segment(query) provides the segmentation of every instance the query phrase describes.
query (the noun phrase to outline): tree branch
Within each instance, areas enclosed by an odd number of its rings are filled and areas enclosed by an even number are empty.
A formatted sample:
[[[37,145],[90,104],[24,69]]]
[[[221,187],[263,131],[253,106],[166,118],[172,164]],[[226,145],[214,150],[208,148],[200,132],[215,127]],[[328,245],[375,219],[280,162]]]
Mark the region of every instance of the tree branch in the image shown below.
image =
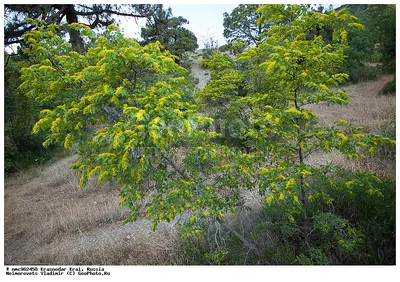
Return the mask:
[[[4,68],[6,68],[8,64],[10,59],[12,56],[16,56],[18,54],[7,54],[8,56],[7,55],[7,60],[4,66]]]
[[[226,223],[226,222],[221,219],[217,219],[218,222],[224,227],[232,234],[240,240],[242,241],[245,246],[251,250],[253,250],[258,254],[256,255],[260,255],[260,253],[257,247],[248,241],[245,237],[240,234]],[[167,155],[163,154],[162,153],[162,157],[166,159],[171,166],[183,177],[187,180],[187,176],[184,173]],[[195,185],[196,192],[200,193],[199,192],[198,187],[199,186]]]
[[[143,18],[148,16],[145,14],[138,14],[119,12],[114,10],[108,9],[106,9],[96,10],[92,8],[81,4],[77,6],[79,6],[85,9],[91,10],[91,12],[76,11],[76,15],[82,16],[99,15],[106,13],[121,16],[135,17],[139,17]]]
[[[105,113],[106,113],[107,117],[108,120],[112,122],[116,123],[118,120],[122,115],[122,114],[106,105],[103,105],[102,108]]]
[[[162,154],[162,157],[167,160],[168,163],[180,174],[183,178],[187,179],[187,177],[184,173],[173,161],[173,160],[166,155],[164,154]]]
[[[259,250],[256,246],[251,243],[244,237],[235,230],[229,226],[226,222],[220,219],[217,219],[217,221],[231,233],[236,237],[243,242],[243,244],[251,250],[253,250],[259,255],[260,255],[260,251]]]

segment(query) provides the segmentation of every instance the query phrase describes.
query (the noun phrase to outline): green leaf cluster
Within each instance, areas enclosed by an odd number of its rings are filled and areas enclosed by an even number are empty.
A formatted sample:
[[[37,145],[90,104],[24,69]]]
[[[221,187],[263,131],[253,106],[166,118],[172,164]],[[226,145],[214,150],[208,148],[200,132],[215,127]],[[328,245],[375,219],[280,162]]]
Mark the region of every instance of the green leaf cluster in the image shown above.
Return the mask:
[[[153,222],[153,230],[161,221],[171,221],[181,215],[183,237],[188,238],[204,235],[203,225],[210,220],[222,222],[226,214],[235,212],[244,205],[243,191],[256,189],[263,198],[264,207],[280,206],[288,230],[294,234],[301,229],[305,247],[310,244],[310,235],[315,229],[324,234],[334,234],[333,238],[347,251],[363,237],[345,220],[330,212],[310,210],[309,203],[318,198],[329,205],[334,199],[321,188],[313,185],[313,179],[325,169],[308,162],[308,156],[317,151],[329,152],[334,149],[351,158],[359,158],[363,151],[373,154],[378,146],[396,142],[378,135],[364,134],[362,129],[340,120],[330,127],[319,125],[318,116],[306,106],[321,103],[345,105],[350,97],[338,88],[348,76],[337,71],[344,60],[348,30],[361,28],[357,19],[344,10],[324,13],[312,10],[308,5],[264,5],[259,7],[257,24],[272,24],[258,45],[249,48],[234,58],[215,52],[200,63],[211,71],[211,81],[196,94],[197,105],[184,99],[185,77],[186,70],[175,63],[176,57],[163,49],[159,41],[142,46],[137,42],[123,36],[116,26],[109,26],[106,36],[98,36],[80,24],[73,27],[92,40],[92,45],[83,55],[73,51],[69,44],[55,34],[56,26],[44,26],[38,21],[36,30],[24,36],[29,47],[24,52],[32,57],[33,64],[21,70],[23,82],[20,87],[28,96],[41,102],[50,102],[54,107],[41,111],[41,118],[33,128],[32,133],[47,132],[47,138],[43,145],[58,143],[69,149],[76,142],[79,146],[79,160],[72,166],[81,174],[80,186],[84,186],[90,177],[97,177],[99,181],[116,181],[121,187],[121,204],[130,208],[131,214],[127,221],[134,220],[143,214]],[[316,31],[327,26],[332,29],[332,37],[328,41]],[[240,140],[239,147],[229,146],[219,141],[233,137]],[[361,176],[344,182],[349,192],[354,183],[363,180]],[[369,192],[379,194],[379,190],[364,183]],[[208,256],[219,263],[223,253],[215,253],[219,256]],[[209,130],[215,120],[215,132]],[[344,233],[350,240],[341,239]],[[160,10],[161,17],[169,17]]]
[[[308,157],[316,151],[329,152],[334,149],[351,159],[358,158],[364,153],[374,153],[377,147],[389,143],[394,145],[395,141],[376,135],[363,133],[363,128],[355,127],[342,120],[338,120],[334,126],[329,127],[320,125],[316,114],[309,110],[308,105],[321,103],[345,105],[350,97],[339,88],[348,76],[337,71],[345,59],[345,52],[348,43],[347,36],[350,29],[363,29],[357,18],[353,16],[345,9],[338,11],[333,10],[323,13],[310,9],[310,5],[263,5],[258,10],[260,17],[257,24],[272,23],[272,27],[263,34],[264,38],[258,45],[250,48],[237,56],[237,61],[217,53],[201,63],[211,71],[211,81],[198,94],[199,100],[219,114],[218,118],[229,118],[228,112],[243,120],[243,134],[241,138],[247,149],[238,156],[242,162],[242,175],[250,176],[251,180],[248,185],[258,188],[261,194],[265,196],[264,201],[267,206],[277,203],[285,207],[287,218],[293,223],[301,219],[304,241],[307,246],[311,227],[308,222],[316,215],[308,213],[307,203],[314,197],[325,197],[321,191],[312,186],[312,178],[320,173],[320,169],[308,162]],[[315,31],[329,27],[332,31],[332,38],[326,39]],[[225,86],[224,79],[227,74],[231,74],[229,86]],[[246,75],[256,78],[258,73],[259,80],[243,80]],[[238,73],[237,80],[232,74]],[[326,196],[325,201],[331,200]]]

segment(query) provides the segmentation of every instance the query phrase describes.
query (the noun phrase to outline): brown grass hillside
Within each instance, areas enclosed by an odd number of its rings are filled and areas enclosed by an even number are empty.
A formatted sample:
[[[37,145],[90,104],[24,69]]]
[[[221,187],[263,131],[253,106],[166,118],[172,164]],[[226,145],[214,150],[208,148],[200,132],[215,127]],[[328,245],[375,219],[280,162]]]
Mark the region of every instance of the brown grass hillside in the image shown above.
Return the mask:
[[[355,126],[360,126],[364,127],[366,133],[379,134],[384,134],[382,127],[395,120],[396,108],[396,96],[383,96],[381,92],[385,84],[393,79],[393,75],[385,75],[380,80],[361,83],[343,88],[350,96],[349,104],[344,106],[336,105],[311,105],[307,107],[319,116],[319,122],[324,125],[333,125],[336,120],[342,119],[347,121]],[[395,177],[395,150],[392,145],[381,149],[377,156],[358,159],[349,161],[342,155],[333,152],[326,154],[315,154],[311,156],[310,162],[326,163],[331,161],[335,164],[347,168],[355,170],[365,170],[374,172],[382,176]]]
[[[105,264],[109,265],[178,264],[189,264],[185,257],[174,223],[160,225],[158,232],[152,233],[150,226],[150,222],[141,218],[136,222],[124,225],[121,220],[128,215],[128,211],[119,206],[119,188],[110,184],[99,185],[92,180],[84,191],[77,188],[78,179],[75,172],[68,167],[76,160],[77,156],[73,155],[50,164],[17,173],[5,179],[5,214],[5,243],[5,265],[64,264]],[[368,132],[380,133],[381,126],[391,121],[395,114],[395,96],[384,96],[379,94],[386,82],[393,78],[385,75],[380,81],[367,82],[345,87],[351,98],[349,105],[343,107],[329,106],[316,106],[312,108],[320,117],[322,123],[329,124],[338,119],[345,119],[355,124],[364,126]],[[333,152],[327,155],[315,154],[311,161],[323,163],[329,161],[344,166],[356,169],[366,169],[386,175],[394,175],[395,167],[394,158],[383,153],[373,158],[366,158],[356,162],[345,163],[343,157]]]

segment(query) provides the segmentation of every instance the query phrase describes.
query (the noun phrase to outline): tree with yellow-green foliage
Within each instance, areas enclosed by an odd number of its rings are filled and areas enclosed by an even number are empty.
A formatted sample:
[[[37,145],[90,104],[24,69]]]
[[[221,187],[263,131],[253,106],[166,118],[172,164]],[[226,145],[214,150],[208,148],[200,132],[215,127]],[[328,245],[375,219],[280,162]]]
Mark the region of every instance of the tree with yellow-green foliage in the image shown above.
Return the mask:
[[[218,55],[204,60],[203,64],[209,66],[212,73],[220,72],[198,94],[199,101],[210,111],[221,113],[224,107],[234,111],[239,119],[244,112],[246,123],[242,140],[247,152],[241,156],[242,166],[251,181],[246,186],[258,187],[261,194],[265,196],[265,206],[279,205],[283,208],[289,223],[299,226],[302,231],[303,243],[308,246],[314,232],[328,232],[338,223],[340,236],[333,244],[349,247],[359,243],[360,237],[345,221],[327,211],[319,211],[311,215],[307,209],[310,202],[321,200],[328,204],[332,201],[332,197],[317,186],[313,185],[313,178],[317,175],[324,175],[328,178],[332,176],[329,169],[317,166],[307,161],[308,157],[315,151],[329,152],[335,149],[351,159],[361,157],[362,151],[373,153],[378,146],[395,141],[372,134],[364,134],[362,127],[355,127],[338,117],[334,126],[329,127],[318,124],[318,116],[309,109],[307,105],[324,103],[343,105],[347,104],[349,96],[339,88],[348,76],[337,71],[345,59],[344,52],[347,47],[347,36],[350,29],[363,29],[362,25],[346,9],[338,11],[331,10],[324,14],[311,9],[310,5],[285,5],[263,5],[256,11],[260,14],[258,24],[268,23],[272,25],[258,45],[247,50],[237,56],[237,64],[245,67],[240,70],[235,70],[233,60],[223,59]],[[354,180],[348,179],[346,186],[350,191],[355,182],[365,187],[365,191],[379,196],[380,192],[371,184],[378,179],[374,175]],[[259,74],[264,81],[261,88],[252,80],[243,79],[245,72]],[[319,33],[325,26],[333,30],[332,36],[327,43]],[[229,74],[232,84],[220,82]],[[237,89],[241,83],[243,91],[239,96]],[[337,186],[333,178],[331,183],[333,191]],[[231,77],[235,72],[237,80]]]
[[[348,29],[363,27],[346,10],[336,11],[332,10],[325,14],[311,10],[309,5],[264,5],[257,10],[260,15],[258,23],[273,23],[259,44],[238,55],[237,60],[242,69],[234,69],[238,64],[228,57],[215,54],[202,63],[212,70],[212,79],[204,89],[197,94],[197,99],[210,112],[225,111],[217,118],[223,118],[225,114],[239,115],[244,125],[239,137],[245,145],[245,150],[218,144],[219,134],[208,130],[213,120],[200,114],[197,105],[182,100],[185,70],[174,62],[174,57],[156,42],[143,46],[131,39],[125,38],[114,25],[108,26],[108,36],[98,36],[84,25],[71,25],[94,44],[83,54],[75,53],[69,44],[56,35],[57,26],[36,23],[37,29],[23,36],[28,47],[25,51],[35,64],[22,69],[22,89],[33,99],[50,102],[54,107],[41,112],[41,118],[33,128],[33,134],[42,131],[48,135],[44,145],[61,142],[66,148],[78,143],[80,157],[74,166],[81,176],[80,185],[84,186],[90,177],[98,177],[99,181],[116,181],[121,187],[121,203],[133,211],[127,220],[134,220],[143,212],[153,223],[154,230],[161,221],[171,221],[179,214],[185,215],[182,227],[184,237],[204,235],[204,224],[217,221],[243,242],[244,246],[262,255],[256,243],[226,224],[224,217],[243,206],[243,191],[256,189],[262,197],[266,209],[279,205],[282,209],[282,214],[290,228],[301,230],[303,245],[309,247],[315,234],[330,234],[328,245],[349,251],[362,240],[362,235],[353,228],[349,222],[334,213],[334,209],[309,211],[309,205],[316,201],[322,201],[328,205],[333,201],[329,192],[346,193],[356,186],[362,186],[366,193],[380,197],[380,191],[373,185],[380,180],[374,175],[360,174],[355,178],[337,182],[328,167],[318,167],[306,161],[312,152],[337,150],[349,158],[357,158],[365,151],[373,153],[379,145],[395,141],[376,135],[368,135],[340,118],[330,127],[320,125],[316,114],[306,107],[310,104],[346,104],[349,96],[338,88],[348,75],[336,72],[344,60]],[[313,182],[314,177],[322,175],[328,180],[330,190],[324,190]],[[325,42],[319,32],[324,26],[329,26],[333,31],[330,43]],[[223,249],[207,256],[219,262],[226,253]],[[244,78],[256,75],[260,78],[261,83],[256,79],[247,84]],[[148,195],[152,199],[147,203],[142,199]]]
[[[204,235],[204,226],[217,220],[249,247],[254,248],[251,244],[224,221],[225,213],[236,211],[240,203],[241,183],[248,175],[241,175],[245,170],[241,163],[235,162],[236,154],[227,147],[211,142],[219,135],[209,130],[213,120],[199,114],[196,105],[185,100],[183,96],[186,83],[183,74],[187,71],[174,62],[175,57],[167,51],[163,51],[159,42],[143,45],[123,36],[116,26],[110,25],[105,36],[99,36],[85,25],[75,24],[70,27],[79,31],[84,40],[92,41],[91,47],[81,55],[73,50],[71,45],[57,35],[57,26],[35,21],[30,21],[37,26],[35,30],[23,36],[28,47],[24,51],[31,59],[32,65],[21,70],[22,83],[20,88],[29,98],[55,106],[40,112],[40,119],[32,129],[33,133],[43,132],[47,137],[43,145],[61,144],[67,149],[77,144],[79,159],[72,167],[80,174],[80,186],[84,187],[90,177],[97,177],[99,182],[112,181],[120,185],[120,203],[131,210],[131,214],[125,221],[133,221],[142,215],[151,220],[154,231],[160,222],[173,220],[179,215],[185,216],[181,223],[182,236],[186,238]]]
[[[70,44],[56,35],[57,26],[32,21],[38,28],[23,36],[28,47],[23,51],[30,56],[34,64],[22,69],[22,84],[20,88],[32,99],[49,103],[55,107],[44,110],[39,114],[41,118],[33,128],[32,133],[45,132],[47,136],[44,146],[60,142],[66,149],[78,143],[79,160],[73,166],[80,174],[80,186],[84,187],[90,177],[98,177],[99,181],[115,181],[121,185],[121,204],[129,207],[133,213],[127,220],[135,220],[142,211],[153,221],[153,228],[162,220],[170,221],[186,210],[192,211],[186,236],[196,235],[201,231],[196,227],[199,220],[217,216],[222,219],[225,212],[235,206],[235,199],[230,192],[223,196],[216,193],[216,188],[205,178],[209,172],[198,170],[198,162],[210,164],[216,160],[218,146],[204,142],[217,135],[206,130],[213,119],[200,116],[195,105],[182,100],[185,81],[183,74],[187,71],[174,62],[174,57],[167,51],[162,51],[159,43],[150,43],[143,47],[132,39],[124,38],[116,26],[110,25],[107,30],[108,36],[98,36],[84,25],[76,24],[70,26],[79,31],[84,38],[93,40],[93,45],[83,55],[73,51]],[[142,200],[146,194],[152,197],[151,203],[145,206]]]

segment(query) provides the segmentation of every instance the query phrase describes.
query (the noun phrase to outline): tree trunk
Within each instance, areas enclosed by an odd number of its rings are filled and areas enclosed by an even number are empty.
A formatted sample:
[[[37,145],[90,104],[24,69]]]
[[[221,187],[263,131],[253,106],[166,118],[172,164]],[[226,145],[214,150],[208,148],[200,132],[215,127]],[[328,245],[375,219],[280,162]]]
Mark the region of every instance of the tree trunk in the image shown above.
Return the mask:
[[[84,49],[83,39],[80,36],[80,32],[75,30],[70,30],[69,35],[70,33],[70,42],[74,50],[79,53],[83,53]],[[74,5],[70,4],[67,9],[66,12],[66,17],[68,24],[77,23],[78,23],[78,16],[76,15]]]
[[[300,178],[300,183],[299,188],[301,200],[303,211],[303,233],[304,241],[307,246],[309,245],[308,224],[307,203],[306,193],[305,188],[304,182],[304,178],[303,174]],[[302,148],[300,144],[300,141],[298,139],[299,148],[298,146],[298,151],[299,163],[300,165],[304,163],[303,149]],[[297,120],[298,130],[298,135],[300,135],[304,129],[304,125],[302,121],[299,119]],[[294,98],[295,106],[297,110],[300,110],[300,107],[298,106],[297,97],[297,89],[295,89],[294,92]]]
[[[63,9],[63,13],[66,17],[67,24],[78,23],[78,16],[76,12],[75,8],[73,4],[68,4],[66,5],[54,5],[52,6],[60,10]],[[69,32],[70,38],[70,42],[72,46],[73,50],[79,53],[83,53],[84,51],[84,45],[83,40],[80,36],[80,32],[72,29],[70,29]]]

